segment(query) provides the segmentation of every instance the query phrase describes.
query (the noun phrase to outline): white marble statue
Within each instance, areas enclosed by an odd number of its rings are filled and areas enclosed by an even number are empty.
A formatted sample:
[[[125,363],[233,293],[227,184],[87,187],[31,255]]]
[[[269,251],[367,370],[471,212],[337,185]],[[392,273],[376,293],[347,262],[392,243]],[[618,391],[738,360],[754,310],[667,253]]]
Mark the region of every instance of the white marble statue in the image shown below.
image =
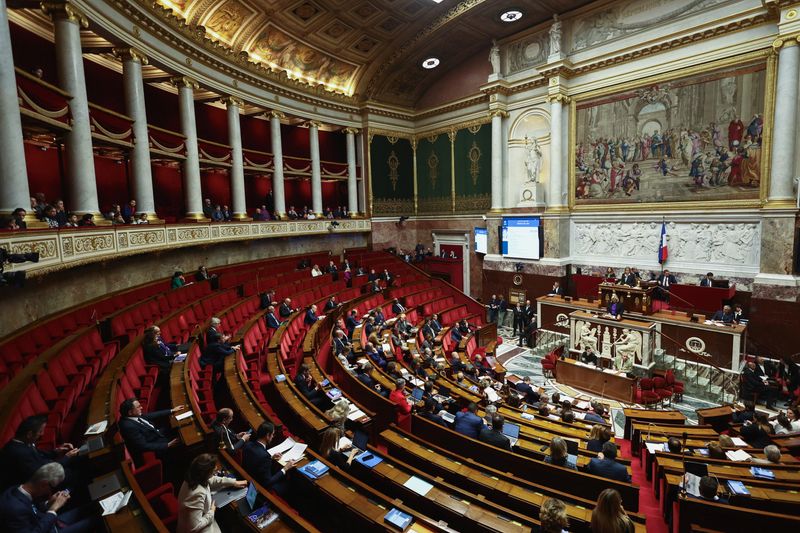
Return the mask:
[[[623,333],[617,341],[615,351],[617,355],[623,355],[629,357],[632,361],[641,362],[642,358],[642,336],[640,332],[634,331],[624,328]]]
[[[490,49],[489,60],[491,64],[493,74],[501,75],[501,66],[500,49],[495,39],[492,42],[492,48]]]
[[[558,18],[558,16],[554,14],[553,19],[554,21],[549,31],[549,36],[550,48],[549,52],[550,56],[561,56],[562,27],[562,22]]]
[[[597,332],[596,328],[591,328],[589,323],[584,322],[580,328],[579,339],[579,347],[585,350],[590,347],[594,353],[597,351]]]
[[[539,144],[536,138],[534,137],[531,143],[529,138],[526,135],[525,140],[525,147],[526,153],[525,164],[527,175],[526,183],[538,183],[542,162],[542,152]]]

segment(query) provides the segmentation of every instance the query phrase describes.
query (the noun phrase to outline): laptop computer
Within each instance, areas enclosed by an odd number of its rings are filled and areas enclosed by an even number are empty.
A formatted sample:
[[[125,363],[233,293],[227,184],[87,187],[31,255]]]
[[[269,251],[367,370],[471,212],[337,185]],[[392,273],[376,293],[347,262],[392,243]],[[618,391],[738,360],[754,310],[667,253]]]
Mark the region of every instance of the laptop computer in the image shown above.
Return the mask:
[[[238,489],[234,488],[230,488],[226,489],[223,489],[216,492],[211,496],[218,509],[234,501],[237,501],[245,498],[248,490],[247,488]]]
[[[89,438],[79,449],[79,455],[83,455],[102,449],[104,446],[104,442],[101,435]]]
[[[688,473],[693,474],[701,478],[708,475],[708,465],[704,463],[695,462],[691,461],[685,461],[685,472]]]
[[[520,430],[520,426],[516,424],[506,422],[503,426],[502,433],[508,437],[510,441],[511,447],[515,446],[518,441],[519,437]]]
[[[577,456],[578,452],[579,443],[576,441],[568,439],[564,439],[566,443],[568,454]]]
[[[362,451],[367,451],[368,447],[369,437],[368,433],[359,429],[354,430],[352,442],[354,447]]]
[[[424,392],[422,388],[417,387],[412,390],[412,394],[411,395],[414,399],[414,400],[418,401],[422,400]]]
[[[239,511],[242,515],[246,515],[253,511],[256,507],[256,501],[258,496],[258,492],[253,482],[249,482],[247,487],[245,495],[243,499],[239,501],[238,506]]]
[[[116,473],[112,473],[112,474],[101,477],[87,486],[91,501],[97,501],[121,489],[121,485]]]

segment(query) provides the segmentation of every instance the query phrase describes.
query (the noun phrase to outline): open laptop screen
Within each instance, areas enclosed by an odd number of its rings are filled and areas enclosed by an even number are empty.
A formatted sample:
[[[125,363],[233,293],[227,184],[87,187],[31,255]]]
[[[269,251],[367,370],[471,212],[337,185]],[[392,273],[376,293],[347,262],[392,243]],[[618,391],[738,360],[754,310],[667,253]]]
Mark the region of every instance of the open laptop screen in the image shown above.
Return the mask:
[[[520,431],[520,426],[512,423],[504,423],[502,431],[503,434],[511,438],[518,439]]]
[[[354,431],[353,440],[353,445],[357,448],[363,451],[366,451],[368,447],[369,435],[365,432],[358,429]]]

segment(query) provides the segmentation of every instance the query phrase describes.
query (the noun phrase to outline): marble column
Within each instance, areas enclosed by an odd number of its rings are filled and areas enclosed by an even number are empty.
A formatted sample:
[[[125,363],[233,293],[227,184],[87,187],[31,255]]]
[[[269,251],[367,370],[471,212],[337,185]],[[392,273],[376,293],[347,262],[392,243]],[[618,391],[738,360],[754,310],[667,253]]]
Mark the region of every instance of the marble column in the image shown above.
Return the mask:
[[[42,2],[41,7],[53,20],[59,86],[73,97],[69,101],[72,122],[70,131],[65,137],[68,198],[67,209],[80,214],[90,213],[97,216],[96,222],[100,222],[100,216],[96,182],[91,132],[91,127],[81,46],[80,29],[88,27],[88,21],[84,15],[70,3],[52,2]]]
[[[0,54],[0,115],[3,119],[0,123],[0,213],[9,214],[19,207],[29,210],[30,196],[18,100],[16,79],[7,14],[6,0],[0,0],[0,48],[7,51]]]
[[[276,217],[282,217],[286,214],[284,187],[283,159],[282,152],[282,145],[280,121],[284,116],[282,112],[274,111],[270,114],[271,144],[273,156],[273,164],[274,168],[273,177],[273,189],[274,209]]]
[[[358,206],[357,211],[364,214],[367,212],[366,189],[366,172],[364,152],[364,136],[362,133],[358,133],[355,140],[356,150],[356,162],[362,173],[362,178],[358,187]]]
[[[356,129],[347,127],[344,131],[346,135],[346,148],[348,171],[347,189],[348,195],[348,210],[350,216],[355,216],[359,213],[356,167],[357,169],[356,160],[355,139]]]
[[[490,111],[491,119],[491,209],[493,211],[497,211],[503,208],[502,191],[503,184],[502,173],[503,166],[502,153],[503,149],[502,136],[502,125],[504,112],[499,110]]]
[[[234,97],[228,97],[224,101],[227,106],[227,112],[229,143],[231,150],[231,160],[232,164],[230,172],[231,191],[233,218],[236,220],[250,220],[247,214],[246,205],[241,130],[239,113],[244,102]]]
[[[567,102],[567,97],[557,94],[549,97],[551,105],[551,114],[550,121],[551,125],[550,166],[549,185],[547,199],[547,208],[559,210],[564,207],[562,185],[563,142],[562,131],[562,112],[563,104]]]
[[[768,202],[773,205],[791,207],[795,205],[793,192],[794,166],[794,149],[797,131],[798,89],[800,58],[800,49],[797,40],[793,39],[777,39],[773,45],[775,49],[779,50],[777,76],[774,121],[772,139],[771,173],[769,187]]]
[[[309,130],[310,151],[311,167],[311,181],[312,203],[312,211],[319,217],[323,214],[322,197],[321,166],[319,146],[319,128],[321,124],[315,121],[308,122]]]
[[[172,77],[172,83],[179,88],[179,114],[182,134],[185,136],[186,156],[183,166],[183,184],[185,204],[185,220],[202,221],[206,220],[203,211],[203,204],[196,123],[194,103],[194,90],[200,86],[192,79],[186,76]]]
[[[134,146],[131,153],[131,166],[133,182],[133,198],[137,203],[136,207],[138,213],[146,213],[151,217],[155,215],[154,193],[149,146],[149,135],[146,112],[146,107],[142,74],[142,66],[148,63],[147,58],[140,52],[132,48],[115,48],[114,53],[122,62],[126,112],[133,120]]]

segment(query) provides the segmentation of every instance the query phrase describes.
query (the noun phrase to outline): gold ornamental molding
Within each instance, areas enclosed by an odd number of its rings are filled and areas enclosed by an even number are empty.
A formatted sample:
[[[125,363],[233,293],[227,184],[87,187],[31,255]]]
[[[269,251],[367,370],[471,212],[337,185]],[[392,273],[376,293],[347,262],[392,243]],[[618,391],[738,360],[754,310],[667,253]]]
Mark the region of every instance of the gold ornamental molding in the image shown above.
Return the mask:
[[[800,41],[800,35],[796,35],[794,36],[782,36],[778,38],[773,41],[772,46],[773,50],[777,52],[784,48],[795,46],[798,46],[798,42]]]
[[[199,84],[192,78],[188,76],[176,76],[171,78],[170,79],[170,83],[178,88],[189,88],[193,90],[199,90]]]
[[[61,1],[43,1],[40,5],[43,12],[49,16],[53,21],[60,20],[66,20],[70,22],[78,24],[81,28],[88,28],[89,23],[88,19],[79,8],[69,2]]]
[[[508,112],[500,109],[489,110],[488,116],[490,120],[495,117],[498,116],[501,118],[507,118],[511,115]]]
[[[219,101],[226,105],[226,107],[237,106],[241,110],[244,106],[244,101],[238,97],[232,96],[226,96]]]
[[[147,56],[137,49],[132,47],[116,47],[111,51],[115,57],[121,61],[132,61],[141,63],[143,65],[148,65],[149,63]]]
[[[571,100],[569,96],[559,93],[557,94],[549,95],[544,99],[549,103],[560,103],[563,105],[569,104]]]
[[[341,130],[341,131],[346,134],[351,134],[355,135],[359,133],[359,130],[356,128],[348,127]]]
[[[315,128],[319,130],[323,125],[320,121],[311,120],[306,122],[307,127],[310,128]]]
[[[283,112],[275,110],[273,110],[266,114],[271,118],[285,119],[286,115]]]

